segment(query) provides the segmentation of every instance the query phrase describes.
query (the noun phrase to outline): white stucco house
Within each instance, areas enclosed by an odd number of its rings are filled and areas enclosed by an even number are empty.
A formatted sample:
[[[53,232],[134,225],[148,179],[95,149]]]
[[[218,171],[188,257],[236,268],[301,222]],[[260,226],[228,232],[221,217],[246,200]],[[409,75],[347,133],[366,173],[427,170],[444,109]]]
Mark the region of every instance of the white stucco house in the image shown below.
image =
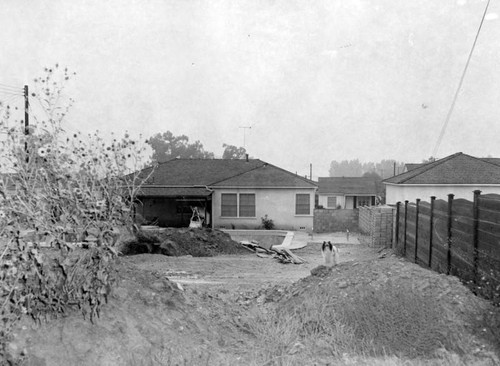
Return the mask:
[[[430,197],[434,196],[438,199],[446,200],[449,194],[454,194],[454,199],[461,198],[473,201],[473,190],[480,190],[482,194],[496,193],[500,195],[500,159],[492,158],[477,158],[460,152],[435,161],[424,164],[406,164],[412,166],[406,172],[384,180],[386,191],[386,204],[394,204],[407,200],[413,203],[418,198],[424,201],[430,201]]]
[[[162,226],[181,227],[188,227],[192,212],[191,208],[196,206],[205,218],[205,226],[226,229],[255,229],[262,226],[261,218],[266,215],[274,222],[276,229],[297,230],[313,230],[313,213],[317,183],[258,159],[174,159],[158,165],[140,190],[136,207],[137,218]],[[146,168],[140,174],[144,177],[148,176],[152,168]]]
[[[377,186],[376,182],[373,178],[365,177],[319,177],[318,182],[318,205],[328,209],[353,209],[364,206],[371,206],[377,204]]]

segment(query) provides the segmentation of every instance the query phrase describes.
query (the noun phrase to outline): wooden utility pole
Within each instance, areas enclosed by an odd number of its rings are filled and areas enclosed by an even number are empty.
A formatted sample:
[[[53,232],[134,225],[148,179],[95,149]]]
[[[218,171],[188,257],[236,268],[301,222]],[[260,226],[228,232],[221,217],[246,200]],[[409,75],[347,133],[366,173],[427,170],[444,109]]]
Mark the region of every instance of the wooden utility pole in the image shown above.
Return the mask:
[[[25,110],[24,133],[26,135],[30,134],[29,133],[29,90],[28,85],[24,85],[24,90]],[[28,143],[26,139],[25,144],[26,161],[28,164],[29,160]]]
[[[29,107],[29,90],[28,85],[24,85],[24,90],[25,110],[25,133],[26,135],[29,134],[29,115],[28,111]]]

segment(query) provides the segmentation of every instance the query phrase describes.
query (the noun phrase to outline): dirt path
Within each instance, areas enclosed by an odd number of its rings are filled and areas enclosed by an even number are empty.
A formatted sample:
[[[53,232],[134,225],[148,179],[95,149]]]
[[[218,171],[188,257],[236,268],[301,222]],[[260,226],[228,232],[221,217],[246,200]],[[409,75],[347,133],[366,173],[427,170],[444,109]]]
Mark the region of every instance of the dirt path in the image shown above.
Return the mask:
[[[157,272],[180,284],[185,287],[192,288],[211,286],[222,286],[228,290],[252,290],[267,285],[292,283],[309,275],[312,269],[322,264],[323,260],[320,249],[320,242],[311,242],[306,247],[292,251],[297,255],[306,260],[306,264],[283,264],[272,258],[261,258],[252,253],[240,255],[223,255],[212,257],[170,257],[158,255],[144,254],[128,257],[124,259],[143,269]],[[340,253],[340,262],[357,261],[378,257],[377,250],[360,244],[336,243]]]

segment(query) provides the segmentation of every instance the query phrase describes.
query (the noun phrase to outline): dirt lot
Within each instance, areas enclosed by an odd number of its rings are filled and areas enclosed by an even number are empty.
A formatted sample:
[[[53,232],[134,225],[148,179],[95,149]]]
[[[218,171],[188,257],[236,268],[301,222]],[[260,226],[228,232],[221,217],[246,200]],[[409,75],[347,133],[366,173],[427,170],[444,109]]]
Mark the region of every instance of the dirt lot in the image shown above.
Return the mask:
[[[231,291],[250,290],[277,284],[290,284],[309,275],[312,269],[322,264],[322,259],[319,242],[314,242],[302,248],[292,252],[306,260],[306,264],[281,264],[271,258],[261,258],[250,252],[242,255],[221,255],[213,257],[194,257],[188,256],[174,257],[160,256],[145,254],[127,257],[126,260],[144,270],[156,271],[166,276],[171,280],[180,284],[187,288],[221,287]],[[374,249],[358,244],[336,244],[340,252],[340,262],[356,261],[376,258],[379,254]]]
[[[348,243],[336,237],[335,243],[340,252],[340,263],[332,271],[321,267],[320,238],[315,238],[306,247],[292,251],[307,261],[303,264],[283,264],[272,258],[261,258],[250,252],[229,255],[223,254],[210,257],[196,257],[188,256],[170,257],[158,254],[143,254],[121,257],[117,269],[118,279],[112,296],[95,325],[83,319],[78,312],[37,326],[25,320],[10,348],[13,352],[28,354],[28,365],[193,365],[303,365],[314,356],[316,360],[309,365],[322,365],[339,364],[339,359],[332,361],[331,345],[320,345],[314,350],[306,348],[295,342],[282,350],[289,358],[286,363],[272,362],[262,356],[262,347],[266,347],[250,325],[257,318],[276,309],[303,303],[312,296],[321,292],[328,294],[329,306],[344,306],[346,300],[358,296],[360,291],[368,287],[374,291],[383,291],[389,284],[394,284],[404,292],[410,289],[431,298],[435,306],[442,306],[454,316],[449,319],[450,329],[460,329],[467,341],[467,354],[444,353],[451,361],[440,365],[470,364],[495,365],[499,360],[495,353],[500,339],[500,313],[485,301],[476,297],[454,277],[440,275],[403,260],[387,251],[378,251],[360,244],[353,239]],[[350,358],[341,364],[375,364],[365,360],[359,363]],[[279,332],[270,338],[272,342],[281,336]],[[430,354],[435,359],[443,356],[438,354]],[[391,365],[403,365],[399,361]],[[419,365],[437,363],[415,363]]]

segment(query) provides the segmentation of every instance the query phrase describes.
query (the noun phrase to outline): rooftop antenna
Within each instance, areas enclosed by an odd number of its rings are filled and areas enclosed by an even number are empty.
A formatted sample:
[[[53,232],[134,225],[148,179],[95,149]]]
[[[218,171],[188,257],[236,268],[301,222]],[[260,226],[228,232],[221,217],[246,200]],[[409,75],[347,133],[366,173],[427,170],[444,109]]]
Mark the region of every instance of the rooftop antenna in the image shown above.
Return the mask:
[[[244,132],[243,147],[246,151],[246,131],[247,129],[251,129],[253,127],[249,126],[239,126],[239,128],[242,128]]]

